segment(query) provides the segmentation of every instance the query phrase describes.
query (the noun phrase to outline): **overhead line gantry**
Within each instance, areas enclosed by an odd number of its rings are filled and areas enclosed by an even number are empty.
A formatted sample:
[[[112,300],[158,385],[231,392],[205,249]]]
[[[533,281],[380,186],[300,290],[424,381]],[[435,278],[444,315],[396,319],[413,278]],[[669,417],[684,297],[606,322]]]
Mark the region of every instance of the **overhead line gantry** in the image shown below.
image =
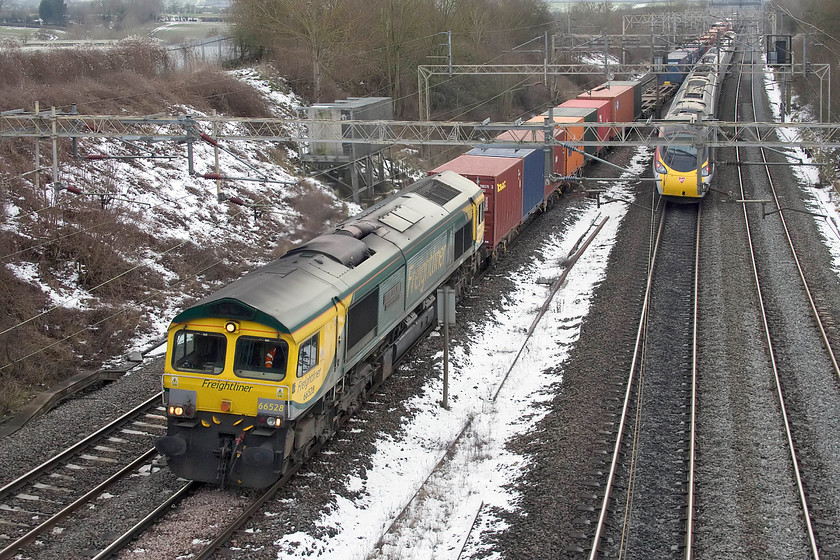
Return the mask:
[[[156,143],[161,142],[191,143],[211,138],[204,131],[219,125],[215,141],[293,142],[302,143],[314,142],[359,143],[417,145],[464,146],[497,143],[494,138],[502,130],[525,130],[521,142],[504,141],[504,145],[545,145],[540,139],[547,127],[555,131],[562,129],[602,129],[608,126],[619,133],[612,139],[574,140],[567,143],[576,146],[660,146],[685,143],[658,137],[658,127],[665,121],[653,120],[619,123],[506,123],[442,121],[342,121],[341,137],[316,138],[309,135],[308,127],[314,122],[310,119],[244,118],[216,116],[182,116],[152,118],[100,115],[59,115],[18,113],[0,116],[0,139],[28,138],[51,139],[71,139],[102,138],[122,141]],[[809,148],[840,148],[840,123],[770,122],[733,122],[710,120],[684,124],[694,130],[697,137],[709,147],[787,147],[792,145]],[[802,133],[795,142],[778,139],[777,130],[794,130]],[[240,125],[233,128],[220,125]],[[223,132],[236,128],[238,132]]]

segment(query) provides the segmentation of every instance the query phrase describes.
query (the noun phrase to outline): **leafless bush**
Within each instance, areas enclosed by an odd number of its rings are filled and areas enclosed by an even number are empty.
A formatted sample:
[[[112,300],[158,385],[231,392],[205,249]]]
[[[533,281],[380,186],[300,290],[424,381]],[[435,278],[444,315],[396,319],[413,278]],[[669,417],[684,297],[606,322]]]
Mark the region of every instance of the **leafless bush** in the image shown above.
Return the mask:
[[[174,281],[141,264],[148,254],[162,254],[174,246],[173,239],[158,238],[138,228],[133,209],[114,201],[103,205],[98,197],[54,192],[51,174],[52,146],[48,140],[40,142],[40,188],[34,188],[35,140],[29,138],[0,142],[0,211],[14,204],[16,230],[0,229],[0,329],[15,328],[0,337],[0,381],[5,389],[0,398],[0,416],[19,407],[27,397],[78,372],[82,368],[97,368],[104,360],[120,354],[146,321],[144,315],[176,290],[199,298],[242,274],[254,262],[286,251],[279,220],[269,226],[255,220],[253,214],[238,207],[226,217],[219,215],[219,240],[210,246],[186,243],[163,255],[158,263],[176,275]],[[80,113],[140,115],[168,111],[174,106],[192,106],[198,111],[253,117],[271,116],[270,109],[259,94],[226,72],[208,68],[182,74],[169,68],[164,52],[143,41],[125,41],[112,50],[51,51],[29,54],[13,48],[0,52],[0,110],[22,108],[31,111],[37,99],[43,112],[54,106],[66,110],[76,102]],[[307,238],[338,218],[338,212],[324,212],[322,206],[333,206],[335,202],[315,188],[303,187],[295,194],[293,204],[306,218],[299,228]],[[87,191],[125,192],[126,187],[117,185],[108,163],[96,162],[84,171],[55,178]],[[238,228],[266,228],[265,247],[254,248],[227,239],[223,226]],[[166,227],[175,226],[185,218],[174,209],[158,209],[158,218]],[[70,142],[58,142],[58,162],[71,162]],[[264,158],[280,164],[287,156],[280,145]],[[159,187],[137,180],[127,188],[141,190]],[[196,188],[192,192],[203,204],[209,200],[207,191]],[[15,276],[14,272],[33,275],[32,284]],[[48,297],[39,287],[47,284],[54,292]],[[72,300],[79,292],[89,299]]]
[[[128,107],[133,114],[149,114],[164,111],[174,105],[190,105],[201,111],[210,112],[214,109],[220,113],[247,117],[270,116],[269,109],[259,94],[222,70],[207,67],[194,72],[174,72],[168,63],[166,51],[147,41],[139,39],[121,41],[116,47],[105,50],[89,48],[25,52],[19,48],[0,51],[0,74],[5,78],[0,85],[0,110],[21,109],[32,110],[36,100],[40,102],[42,111],[54,106],[66,111],[75,102],[80,113],[123,114]]]
[[[296,226],[296,235],[303,239],[309,239],[322,233],[344,217],[333,205],[332,200],[321,190],[305,182],[298,185],[292,192],[287,202],[291,208],[300,214],[300,220]]]
[[[272,115],[261,95],[255,90],[249,87],[229,74],[213,68],[205,68],[198,71],[183,75],[174,85],[170,91],[173,97],[180,97],[179,102],[208,112],[215,109],[218,113],[246,117],[267,117]]]
[[[48,345],[52,342],[34,323],[23,323],[46,307],[46,298],[36,287],[20,280],[5,267],[0,267],[0,285],[2,292],[0,299],[0,330],[13,329],[0,336],[0,381],[3,387],[3,394],[0,400],[0,414],[5,414],[11,409],[22,404],[25,396],[54,381],[49,372],[52,363],[66,363],[65,357],[58,353],[44,356],[37,360],[21,360],[27,356]]]

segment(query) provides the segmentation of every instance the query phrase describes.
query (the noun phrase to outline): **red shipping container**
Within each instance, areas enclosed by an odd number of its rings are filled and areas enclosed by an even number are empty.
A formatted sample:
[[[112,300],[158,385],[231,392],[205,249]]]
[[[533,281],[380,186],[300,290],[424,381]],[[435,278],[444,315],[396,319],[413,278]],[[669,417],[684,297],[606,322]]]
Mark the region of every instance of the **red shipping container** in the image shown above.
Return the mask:
[[[631,86],[624,86],[610,85],[607,83],[581,94],[576,97],[579,99],[601,99],[610,101],[610,122],[631,122],[635,120],[634,109],[634,88]]]
[[[494,248],[515,228],[520,224],[522,218],[523,176],[523,159],[517,158],[469,155],[464,154],[428,172],[432,175],[447,170],[451,170],[473,181],[483,189],[486,199],[485,224],[485,243]]]
[[[589,108],[597,108],[598,122],[610,123],[611,110],[610,112],[610,101],[605,99],[584,99],[579,98],[569,100],[561,104],[560,107]],[[599,140],[608,140],[612,138],[613,134],[611,127],[606,126],[597,128],[597,136]],[[597,151],[601,151],[602,147],[600,145]]]
[[[560,166],[562,170],[557,172],[563,176],[570,176],[574,174],[585,165],[584,146],[574,146],[578,151],[562,146],[558,146],[560,149]],[[555,128],[555,137],[558,141],[569,142],[582,139],[586,130],[582,127]],[[555,123],[581,123],[585,122],[584,117],[565,116],[555,115],[553,117]],[[532,118],[527,122],[545,122],[545,115]]]

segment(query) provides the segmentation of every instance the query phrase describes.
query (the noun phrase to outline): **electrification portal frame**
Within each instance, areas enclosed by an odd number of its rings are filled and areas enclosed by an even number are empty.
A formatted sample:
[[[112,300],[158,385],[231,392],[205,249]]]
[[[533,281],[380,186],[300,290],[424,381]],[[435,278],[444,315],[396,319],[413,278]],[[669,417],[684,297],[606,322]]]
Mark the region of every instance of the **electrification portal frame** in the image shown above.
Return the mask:
[[[574,140],[566,144],[577,146],[661,146],[681,144],[658,136],[659,126],[675,125],[675,121],[651,120],[640,122],[608,123],[589,122],[569,123],[513,123],[421,121],[342,121],[342,136],[332,138],[315,138],[309,135],[308,126],[313,122],[308,119],[270,119],[211,116],[194,117],[187,115],[159,118],[43,113],[0,114],[0,139],[36,138],[44,140],[102,138],[131,142],[157,143],[164,142],[186,143],[189,152],[196,141],[312,142],[359,143],[418,145],[462,146],[486,144],[521,147],[546,144],[541,138],[548,128],[553,130],[552,138],[562,129],[602,129],[609,125],[616,133],[613,139]],[[840,148],[840,123],[770,122],[731,122],[710,120],[692,123],[680,122],[701,137],[710,139],[705,143],[712,147],[777,147]],[[524,131],[521,142],[497,142],[494,137],[506,130]],[[780,140],[776,132],[782,128],[805,132],[796,142]],[[220,132],[213,138],[202,131],[215,129]],[[235,128],[243,132],[223,132]]]
[[[430,77],[438,75],[502,75],[539,76],[546,80],[548,76],[571,75],[599,75],[608,77],[612,75],[640,75],[650,73],[659,75],[665,72],[656,70],[649,64],[621,64],[604,66],[592,64],[532,64],[488,65],[484,64],[444,65],[418,65],[418,101],[421,121],[430,121]],[[794,63],[775,70],[787,76],[814,74],[820,81],[820,122],[824,121],[822,108],[825,102],[827,106],[826,116],[831,114],[830,64],[810,64]],[[741,66],[744,74],[763,74],[766,66],[745,64]],[[693,65],[683,65],[688,69]],[[823,95],[827,86],[827,95]]]

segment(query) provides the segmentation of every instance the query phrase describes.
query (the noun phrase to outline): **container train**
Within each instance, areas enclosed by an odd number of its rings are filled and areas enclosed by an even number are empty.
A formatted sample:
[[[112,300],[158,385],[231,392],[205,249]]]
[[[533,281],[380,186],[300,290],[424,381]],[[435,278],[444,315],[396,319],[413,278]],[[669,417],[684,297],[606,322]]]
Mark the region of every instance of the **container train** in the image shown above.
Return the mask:
[[[660,82],[664,85],[681,85],[693,66],[711,49],[720,47],[725,35],[730,32],[732,26],[730,20],[724,20],[715,23],[704,35],[688,42],[684,45],[668,53],[665,58],[665,71],[659,75]]]
[[[167,434],[155,441],[173,473],[184,478],[225,485],[261,488],[269,485],[310,456],[394,369],[409,348],[436,324],[436,289],[445,283],[462,293],[478,270],[490,262],[534,215],[552,202],[567,179],[579,174],[596,147],[571,147],[587,133],[606,140],[617,131],[609,123],[630,121],[638,115],[641,81],[618,86],[606,84],[554,109],[554,120],[568,125],[562,128],[545,128],[561,142],[544,150],[479,147],[432,170],[431,174],[346,222],[232,283],[176,315],[169,326],[162,386],[168,421]],[[518,131],[502,132],[498,140],[517,139]],[[604,122],[597,130],[583,127],[585,122]],[[543,123],[545,115],[533,119]]]
[[[659,136],[668,140],[669,144],[657,148],[653,160],[654,179],[659,194],[673,200],[685,202],[696,202],[702,199],[708,191],[714,174],[714,155],[712,149],[698,141],[696,130],[692,128],[691,124],[715,117],[720,89],[732,57],[734,48],[734,32],[727,32],[718,42],[721,46],[708,49],[698,63],[692,69],[677,92],[664,118],[664,124],[660,127]]]

